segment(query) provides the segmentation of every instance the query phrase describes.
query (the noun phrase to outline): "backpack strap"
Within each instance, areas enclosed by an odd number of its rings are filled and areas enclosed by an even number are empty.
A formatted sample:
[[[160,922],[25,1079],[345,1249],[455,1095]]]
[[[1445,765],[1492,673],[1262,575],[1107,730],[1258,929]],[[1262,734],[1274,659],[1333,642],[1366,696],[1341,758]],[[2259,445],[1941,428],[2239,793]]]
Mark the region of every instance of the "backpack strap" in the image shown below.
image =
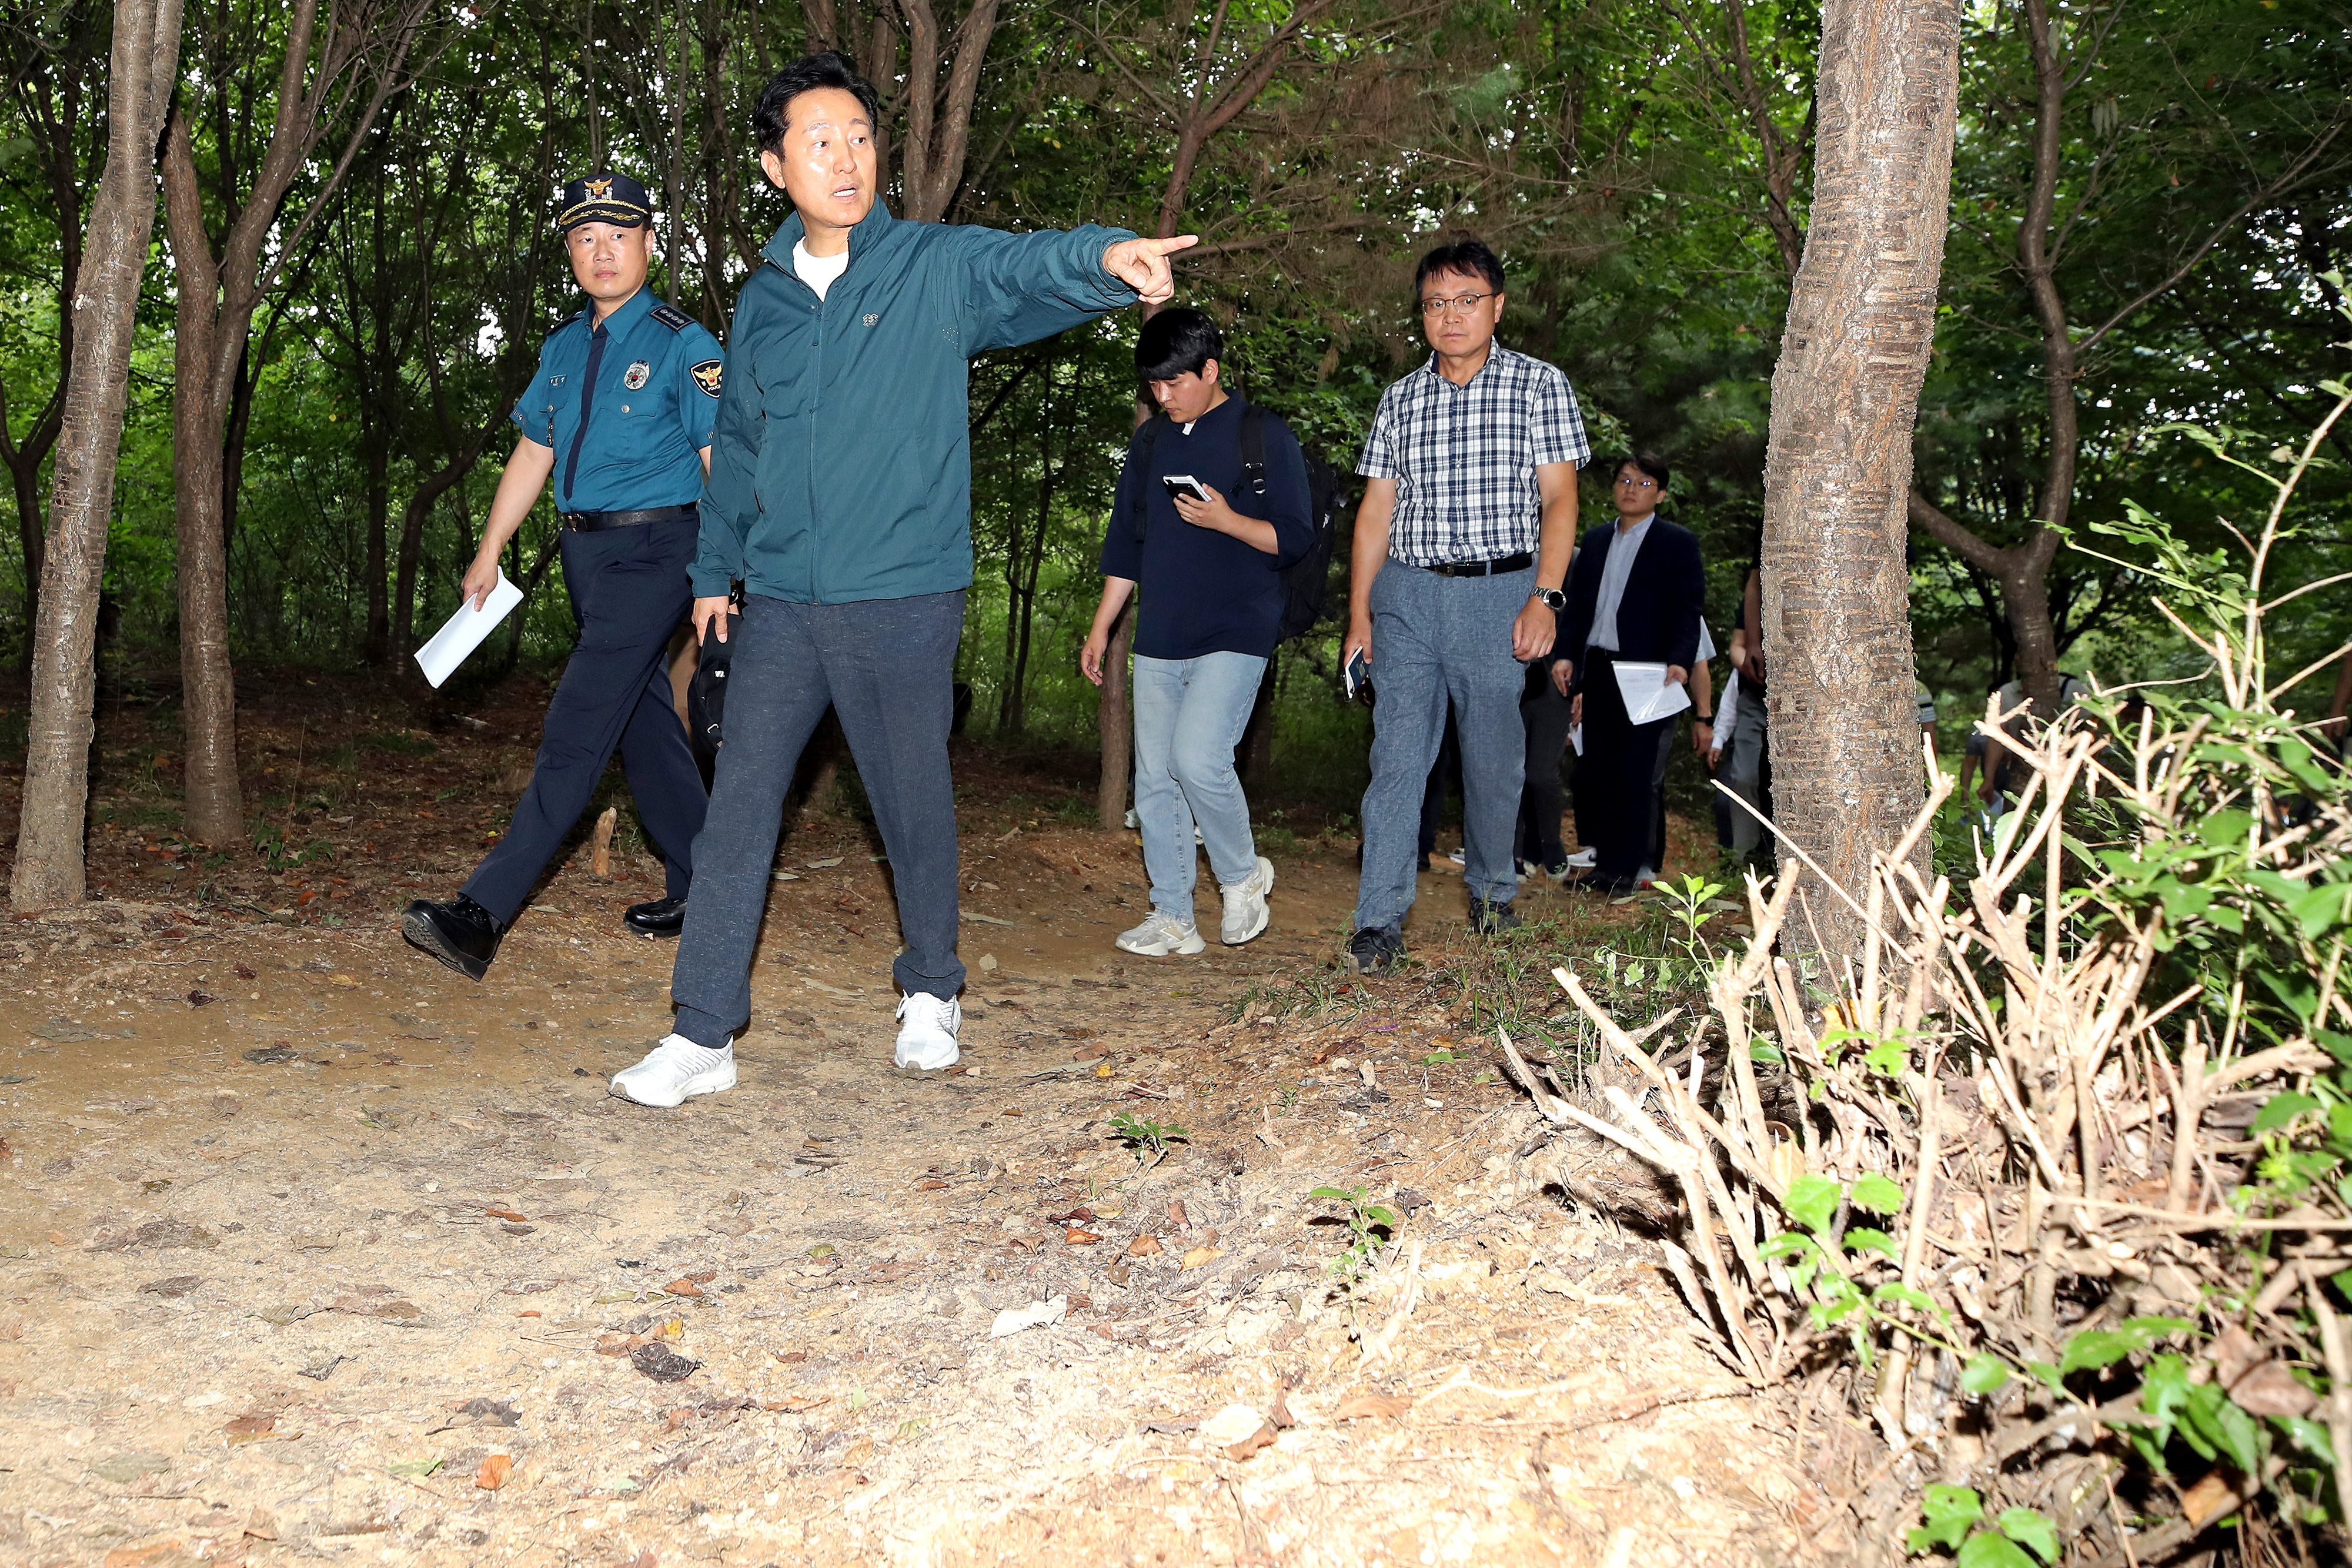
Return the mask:
[[[1151,483],[1150,462],[1160,428],[1170,423],[1165,413],[1156,413],[1137,430],[1137,444],[1132,450],[1129,465],[1138,480],[1132,495],[1132,525],[1136,539],[1140,542],[1146,538],[1149,512],[1147,486]]]
[[[1239,444],[1242,465],[1242,487],[1244,493],[1260,497],[1265,496],[1267,469],[1265,425],[1272,416],[1253,402],[1243,409],[1239,427]]]

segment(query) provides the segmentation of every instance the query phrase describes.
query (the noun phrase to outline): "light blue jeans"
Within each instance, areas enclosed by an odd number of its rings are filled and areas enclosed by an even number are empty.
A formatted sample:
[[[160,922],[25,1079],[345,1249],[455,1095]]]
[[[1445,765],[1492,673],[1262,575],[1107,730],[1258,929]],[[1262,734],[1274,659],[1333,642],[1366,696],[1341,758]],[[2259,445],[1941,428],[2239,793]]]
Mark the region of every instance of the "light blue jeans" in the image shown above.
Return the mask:
[[[1196,878],[1195,826],[1221,887],[1245,881],[1255,870],[1256,856],[1244,795],[1234,767],[1234,749],[1248,720],[1267,661],[1262,657],[1222,651],[1186,660],[1162,660],[1136,655],[1133,664],[1136,809],[1154,910],[1191,924]]]

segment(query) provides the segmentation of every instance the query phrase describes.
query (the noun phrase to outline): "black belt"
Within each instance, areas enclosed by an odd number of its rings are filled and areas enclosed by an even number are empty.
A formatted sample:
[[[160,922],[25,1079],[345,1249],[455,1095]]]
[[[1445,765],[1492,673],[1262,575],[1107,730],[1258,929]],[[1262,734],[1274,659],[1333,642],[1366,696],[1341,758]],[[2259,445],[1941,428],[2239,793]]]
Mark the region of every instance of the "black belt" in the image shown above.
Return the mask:
[[[698,504],[688,504],[650,509],[622,511],[583,511],[559,515],[562,524],[568,529],[587,532],[655,523],[698,518]]]
[[[1459,578],[1475,578],[1503,574],[1530,568],[1536,559],[1531,552],[1519,553],[1483,561],[1448,562],[1427,566],[1422,569],[1442,576]]]

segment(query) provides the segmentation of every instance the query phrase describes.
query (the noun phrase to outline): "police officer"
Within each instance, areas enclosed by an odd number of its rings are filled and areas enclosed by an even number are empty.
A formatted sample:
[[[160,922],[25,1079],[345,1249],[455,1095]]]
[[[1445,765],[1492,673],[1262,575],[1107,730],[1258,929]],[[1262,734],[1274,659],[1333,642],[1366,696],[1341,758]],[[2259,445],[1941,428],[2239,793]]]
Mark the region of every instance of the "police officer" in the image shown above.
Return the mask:
[[[721,386],[721,346],[690,317],[656,301],[647,287],[651,208],[644,185],[623,175],[577,179],[566,186],[558,224],[588,307],[559,326],[543,345],[538,376],[511,413],[522,435],[506,465],[478,552],[463,580],[464,598],[477,603],[497,585],[499,555],[553,476],[565,581],[581,634],[549,708],[533,776],[504,835],[452,901],[413,901],[401,922],[407,941],[469,977],[480,979],[530,891],[587,806],[617,746],[643,821],[667,863],[667,897],[630,907],[624,922],[646,936],[674,936],[681,930],[691,876],[690,849],[703,824],[709,797],[674,702],[667,663],[670,639],[690,609],[688,570],[698,551],[699,498]]]

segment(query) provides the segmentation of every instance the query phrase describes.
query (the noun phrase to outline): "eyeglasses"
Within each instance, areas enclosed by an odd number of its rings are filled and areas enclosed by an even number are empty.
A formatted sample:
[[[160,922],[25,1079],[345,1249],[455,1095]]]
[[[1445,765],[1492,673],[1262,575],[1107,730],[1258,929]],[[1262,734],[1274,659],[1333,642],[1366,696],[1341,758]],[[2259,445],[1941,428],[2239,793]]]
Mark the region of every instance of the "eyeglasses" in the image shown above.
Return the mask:
[[[1423,317],[1438,317],[1448,314],[1470,315],[1484,298],[1498,297],[1499,291],[1490,291],[1486,293],[1466,293],[1456,297],[1425,298],[1421,302]]]
[[[1632,478],[1621,476],[1615,480],[1616,486],[1638,490],[1657,488],[1656,482],[1649,477]]]

